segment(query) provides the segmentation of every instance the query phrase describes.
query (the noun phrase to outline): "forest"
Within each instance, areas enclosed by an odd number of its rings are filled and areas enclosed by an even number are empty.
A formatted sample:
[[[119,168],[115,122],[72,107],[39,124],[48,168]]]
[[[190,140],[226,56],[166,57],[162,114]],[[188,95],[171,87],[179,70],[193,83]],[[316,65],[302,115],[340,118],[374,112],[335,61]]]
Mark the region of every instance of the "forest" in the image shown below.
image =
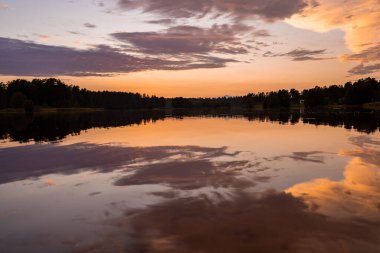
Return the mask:
[[[251,108],[259,106],[263,108],[288,108],[292,106],[319,107],[330,105],[347,105],[351,106],[362,105],[368,103],[380,102],[380,81],[374,78],[370,78],[360,79],[354,82],[348,82],[343,85],[318,86],[300,91],[293,89],[287,90],[283,89],[269,92],[250,93],[244,96],[228,96],[213,98],[185,98],[181,97],[171,98],[167,98],[127,92],[99,91],[92,91],[73,85],[68,85],[56,78],[50,78],[46,79],[35,79],[31,81],[20,79],[10,81],[5,84],[0,82],[0,108],[24,108],[25,111],[30,112],[40,107],[61,108],[101,108],[109,110],[143,109],[166,108],[207,108],[238,107]]]

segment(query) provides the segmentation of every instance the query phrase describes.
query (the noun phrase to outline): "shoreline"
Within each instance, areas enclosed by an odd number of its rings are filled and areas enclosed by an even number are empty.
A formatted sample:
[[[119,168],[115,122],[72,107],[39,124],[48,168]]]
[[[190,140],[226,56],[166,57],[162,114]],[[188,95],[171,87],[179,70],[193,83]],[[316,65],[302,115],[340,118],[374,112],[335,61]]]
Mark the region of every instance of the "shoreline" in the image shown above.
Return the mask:
[[[138,109],[114,110],[108,110],[104,108],[83,108],[79,107],[69,108],[60,108],[38,107],[32,112],[27,112],[30,113],[47,113],[76,112],[94,112],[117,111],[138,111],[142,110],[146,111],[165,110],[205,110],[203,109],[218,110],[226,109],[228,110],[239,109],[251,111],[260,111],[287,110],[291,111],[296,110],[320,109],[339,110],[359,109],[370,110],[380,110],[380,102],[375,102],[373,103],[368,103],[360,105],[329,105],[317,107],[309,107],[307,108],[302,105],[293,105],[288,108],[265,108],[261,105],[256,105],[250,108],[244,107],[218,107],[214,108],[210,107],[204,107],[182,108],[170,108],[172,107],[164,108],[156,108],[146,109],[142,108]],[[0,114],[23,114],[27,113],[23,108],[4,108],[0,110]]]

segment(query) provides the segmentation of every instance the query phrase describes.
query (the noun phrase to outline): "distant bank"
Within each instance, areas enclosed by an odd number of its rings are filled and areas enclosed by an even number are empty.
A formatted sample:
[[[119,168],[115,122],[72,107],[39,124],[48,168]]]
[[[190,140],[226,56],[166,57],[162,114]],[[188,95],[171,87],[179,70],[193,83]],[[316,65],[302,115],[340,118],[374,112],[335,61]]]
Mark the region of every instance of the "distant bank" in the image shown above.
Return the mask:
[[[360,79],[353,83],[349,82],[343,85],[318,86],[300,91],[293,89],[287,90],[283,89],[276,91],[268,92],[250,93],[244,96],[229,96],[214,98],[167,98],[127,92],[96,91],[92,91],[73,85],[68,85],[58,79],[50,78],[48,79],[35,79],[31,81],[20,79],[11,81],[6,84],[0,83],[0,112],[18,112],[23,111],[28,112],[39,111],[43,112],[66,111],[118,110],[139,109],[172,108],[230,108],[235,107],[263,109],[272,108],[326,107],[339,109],[344,108],[361,107],[371,109],[380,109],[380,81],[374,78]]]

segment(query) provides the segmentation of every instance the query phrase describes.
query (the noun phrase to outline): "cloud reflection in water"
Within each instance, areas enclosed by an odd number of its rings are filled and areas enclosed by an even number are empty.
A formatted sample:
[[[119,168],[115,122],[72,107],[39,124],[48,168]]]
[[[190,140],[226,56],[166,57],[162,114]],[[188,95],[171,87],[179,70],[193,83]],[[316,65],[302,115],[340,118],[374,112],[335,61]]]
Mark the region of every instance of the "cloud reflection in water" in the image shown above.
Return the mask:
[[[261,167],[269,165],[265,160],[251,161],[241,159],[239,152],[230,152],[225,148],[209,148],[194,146],[129,147],[81,143],[69,145],[50,144],[9,148],[0,150],[0,161],[4,166],[0,173],[0,183],[6,183],[54,174],[72,175],[85,171],[93,171],[97,173],[109,173],[117,170],[121,172],[117,178],[113,177],[111,183],[116,187],[128,187],[140,185],[165,185],[165,191],[156,191],[150,193],[163,200],[142,209],[125,210],[125,216],[112,218],[107,224],[116,228],[101,240],[89,244],[76,247],[67,246],[70,252],[107,252],[111,249],[126,252],[282,252],[378,252],[380,239],[379,198],[380,200],[379,177],[380,154],[377,140],[361,136],[350,139],[357,148],[353,150],[341,150],[340,155],[355,156],[346,167],[343,181],[319,179],[289,187],[285,192],[274,191],[258,192],[254,186],[260,182],[271,180],[270,176],[264,178],[255,173]],[[281,156],[277,159],[290,158],[297,162],[306,162],[310,164],[324,164],[324,153],[315,151],[306,152],[294,152],[289,156]],[[103,195],[94,190],[87,197]]]
[[[319,212],[330,216],[339,217],[355,217],[380,222],[380,156],[379,141],[370,138],[366,136],[351,138],[351,143],[358,147],[353,150],[349,150],[341,149],[340,154],[344,156],[352,156],[354,157],[345,168],[343,181],[334,181],[322,178],[299,184],[298,184],[286,190],[296,196],[302,196],[310,206]]]

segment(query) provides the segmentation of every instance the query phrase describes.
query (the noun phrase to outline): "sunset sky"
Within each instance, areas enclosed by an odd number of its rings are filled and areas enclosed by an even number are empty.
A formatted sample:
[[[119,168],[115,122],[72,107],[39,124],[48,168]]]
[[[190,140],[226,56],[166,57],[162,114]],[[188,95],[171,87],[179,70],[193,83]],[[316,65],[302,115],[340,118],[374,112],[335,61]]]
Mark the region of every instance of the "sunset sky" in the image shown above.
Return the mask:
[[[285,88],[296,88],[301,89],[318,85],[338,84],[368,76],[380,78],[380,0],[102,0],[0,0],[0,81],[5,82],[17,78],[58,77],[69,84],[74,84],[93,90],[113,90],[138,92],[170,97],[175,96],[193,97],[206,96],[241,95],[251,92],[274,90]]]

